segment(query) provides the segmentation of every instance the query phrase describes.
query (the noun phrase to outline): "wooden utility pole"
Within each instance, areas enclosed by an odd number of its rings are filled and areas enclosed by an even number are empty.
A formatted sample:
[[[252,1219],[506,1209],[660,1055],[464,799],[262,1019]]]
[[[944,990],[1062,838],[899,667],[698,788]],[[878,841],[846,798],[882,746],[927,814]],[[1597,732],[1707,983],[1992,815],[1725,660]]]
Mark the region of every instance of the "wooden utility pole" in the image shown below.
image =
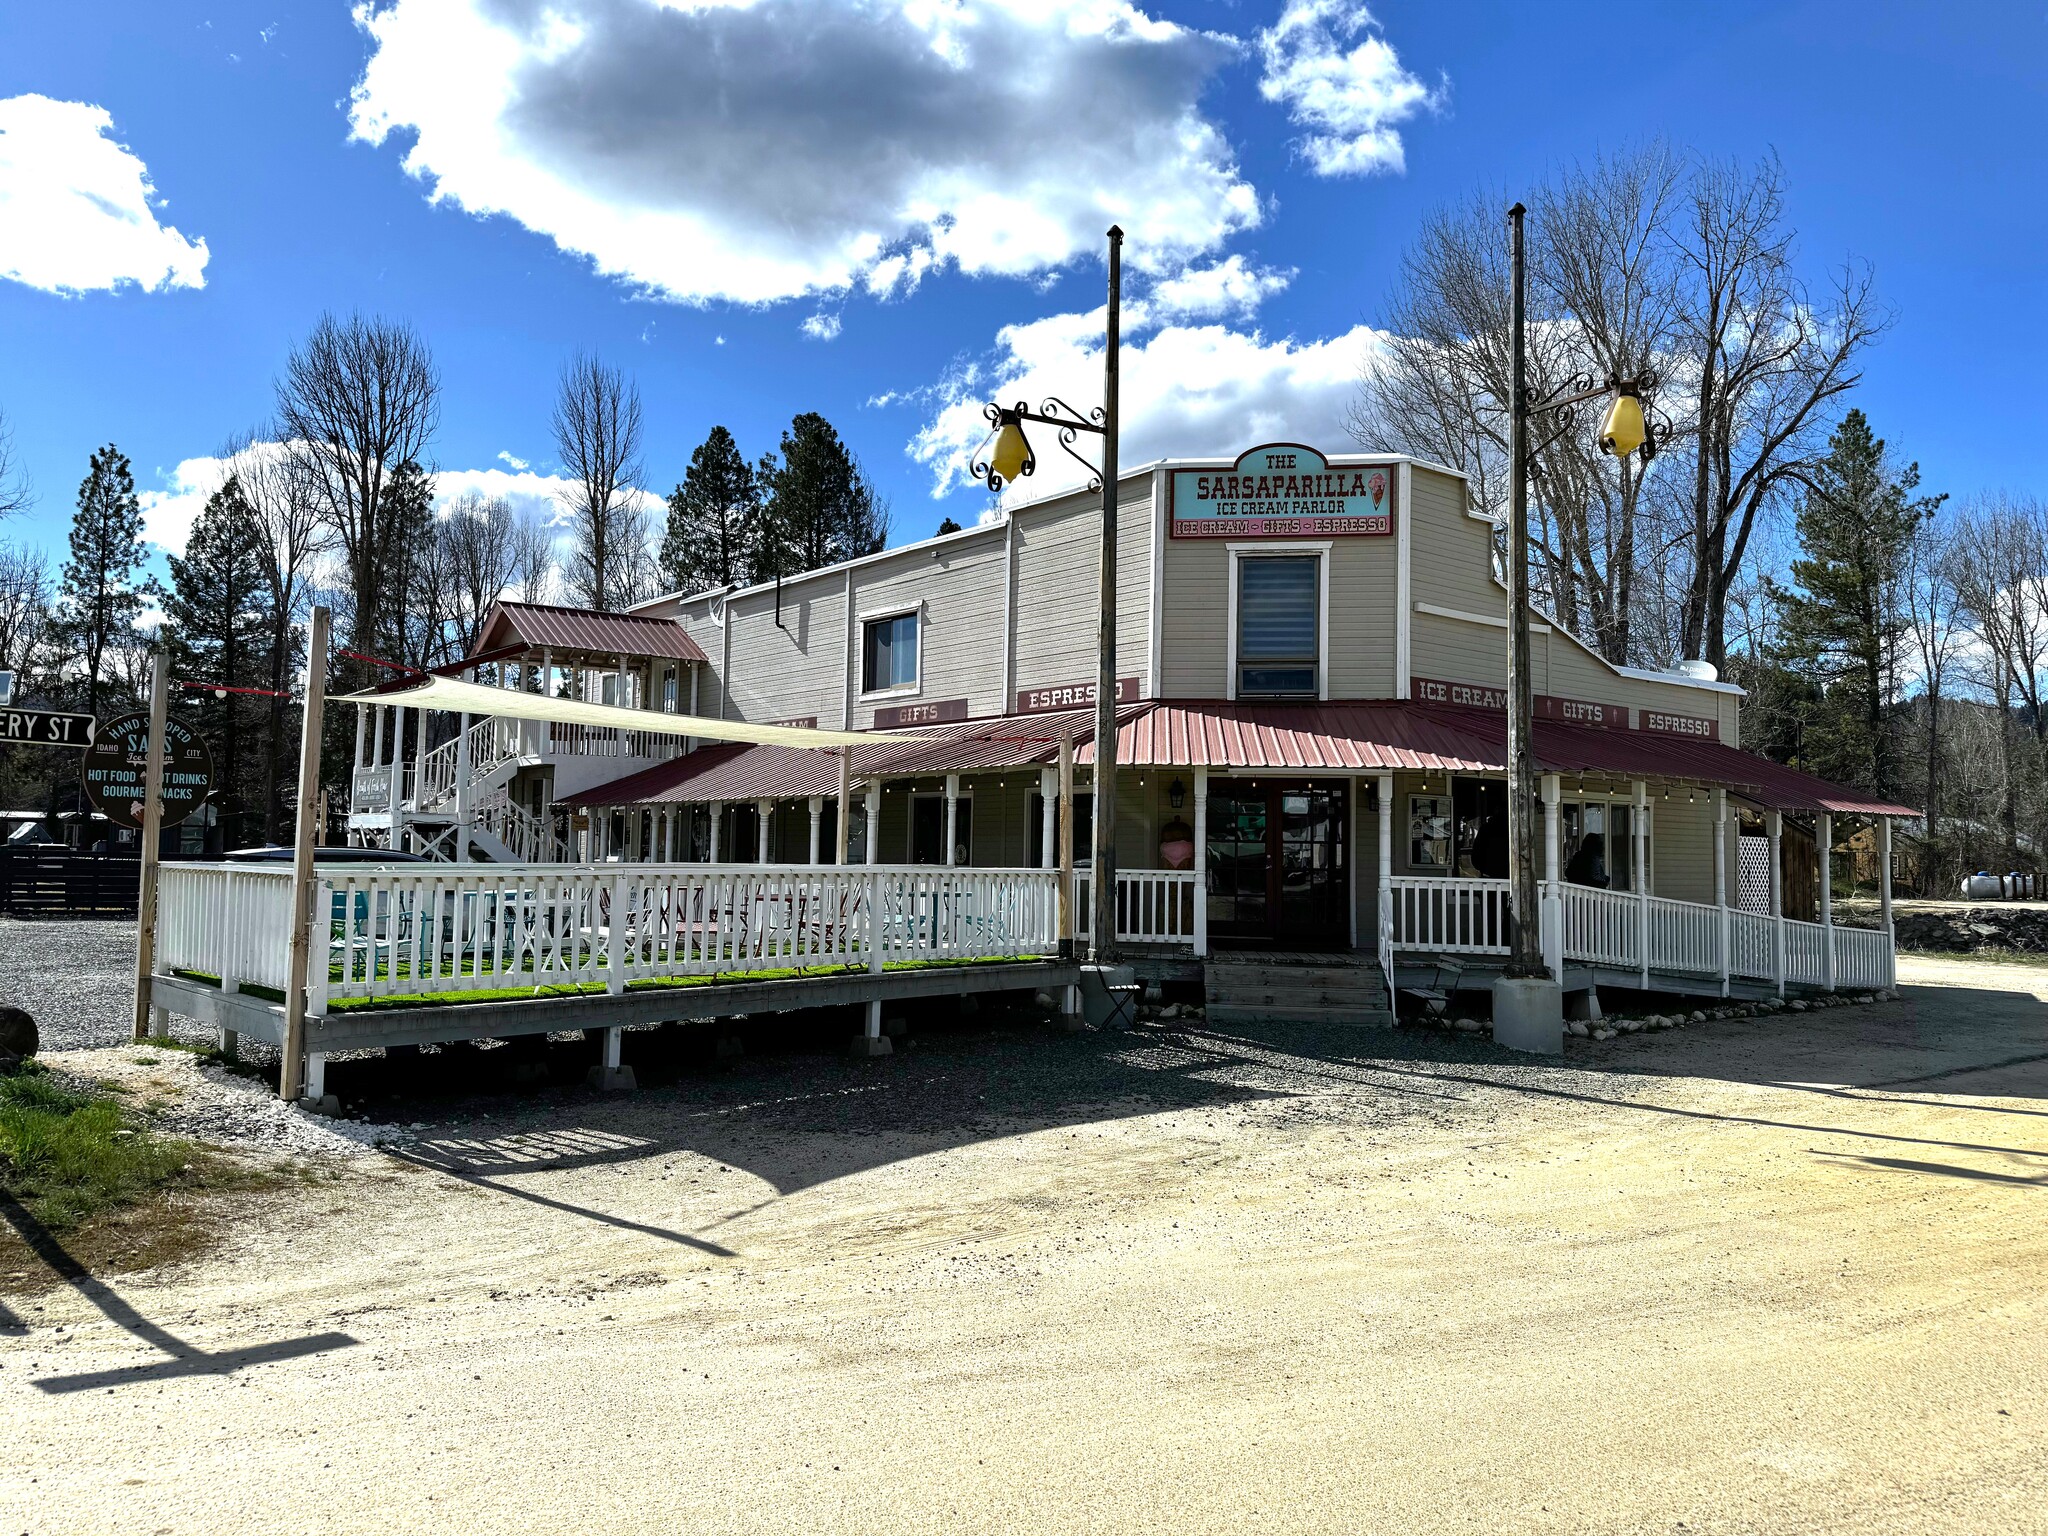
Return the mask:
[[[151,652],[151,688],[150,721],[145,773],[139,883],[136,979],[132,1036],[137,1042],[148,1038],[151,1012],[151,978],[154,970],[160,869],[159,845],[162,826],[162,793],[168,713],[169,653],[160,648]]]
[[[301,758],[298,781],[292,889],[292,923],[285,1005],[285,1024],[279,1094],[289,1104],[297,1101],[303,1089],[305,1064],[305,1025],[315,890],[314,852],[320,790],[319,773],[330,614],[324,605],[312,608],[308,634]],[[322,964],[327,963],[322,943]]]
[[[1534,836],[1535,772],[1533,745],[1533,690],[1530,655],[1527,514],[1529,392],[1526,381],[1524,207],[1518,202],[1509,212],[1511,240],[1511,302],[1510,501],[1506,531],[1509,640],[1507,733],[1509,868],[1513,923],[1511,955],[1503,973],[1514,978],[1548,976],[1542,952]]]
[[[1102,457],[1101,544],[1099,562],[1098,664],[1095,709],[1091,946],[1093,958],[1100,964],[1113,958],[1116,929],[1115,779],[1117,758],[1116,638],[1118,509],[1121,252],[1123,230],[1113,225],[1108,231],[1108,281],[1104,387],[1104,443]]]
[[[1062,732],[1059,745],[1058,774],[1059,813],[1058,818],[1058,949],[1061,960],[1072,960],[1074,952],[1075,927],[1073,910],[1074,888],[1074,767],[1072,730]]]

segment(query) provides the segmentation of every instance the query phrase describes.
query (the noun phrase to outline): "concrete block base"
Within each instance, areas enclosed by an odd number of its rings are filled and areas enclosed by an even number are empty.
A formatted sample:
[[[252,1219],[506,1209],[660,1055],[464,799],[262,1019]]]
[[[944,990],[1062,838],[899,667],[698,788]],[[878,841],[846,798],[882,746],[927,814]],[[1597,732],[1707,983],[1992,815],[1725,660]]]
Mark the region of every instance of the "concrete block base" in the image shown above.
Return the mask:
[[[307,1112],[330,1117],[339,1117],[342,1113],[342,1106],[338,1096],[331,1094],[324,1094],[318,1097],[304,1097],[299,1101],[300,1107]]]
[[[1588,986],[1586,990],[1569,994],[1566,999],[1566,1016],[1573,1020],[1589,1022],[1597,1022],[1604,1017],[1596,990]]]
[[[1080,995],[1082,1015],[1090,1026],[1097,1028],[1127,1028],[1136,1023],[1136,1009],[1139,993],[1134,968],[1128,965],[1090,963],[1080,967]]]
[[[1514,1050],[1554,1055],[1563,1053],[1563,994],[1559,982],[1546,977],[1500,977],[1492,983],[1492,1031],[1495,1042]]]
[[[630,1091],[638,1088],[634,1068],[625,1065],[609,1067],[599,1065],[590,1067],[586,1074],[586,1085],[601,1091]]]
[[[881,1026],[883,1037],[890,1039],[898,1039],[907,1036],[909,1032],[909,1025],[906,1019],[898,1015],[885,1018]]]
[[[853,1038],[849,1047],[849,1054],[858,1058],[887,1056],[893,1054],[893,1043],[886,1035],[878,1037],[861,1035]]]

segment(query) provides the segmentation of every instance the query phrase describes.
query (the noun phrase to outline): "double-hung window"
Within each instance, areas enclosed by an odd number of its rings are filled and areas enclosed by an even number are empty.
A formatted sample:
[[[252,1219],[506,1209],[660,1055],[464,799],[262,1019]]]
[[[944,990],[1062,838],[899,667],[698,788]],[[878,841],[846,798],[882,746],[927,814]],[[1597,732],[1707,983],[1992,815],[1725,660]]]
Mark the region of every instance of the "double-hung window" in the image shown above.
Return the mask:
[[[916,689],[919,681],[919,629],[917,612],[911,612],[867,620],[863,626],[862,692],[873,693]]]
[[[1236,695],[1317,697],[1320,690],[1321,556],[1316,554],[1262,555],[1246,555],[1235,561],[1237,586]]]

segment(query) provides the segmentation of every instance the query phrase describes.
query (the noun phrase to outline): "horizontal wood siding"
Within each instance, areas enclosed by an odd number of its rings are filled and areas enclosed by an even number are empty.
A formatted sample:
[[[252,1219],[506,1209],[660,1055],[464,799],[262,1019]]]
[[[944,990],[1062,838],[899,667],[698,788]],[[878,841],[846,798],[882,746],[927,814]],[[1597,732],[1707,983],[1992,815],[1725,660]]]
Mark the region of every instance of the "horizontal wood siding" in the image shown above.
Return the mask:
[[[1161,697],[1219,699],[1227,696],[1227,624],[1230,562],[1225,540],[1166,538],[1163,556],[1163,601],[1161,607]]]
[[[1408,509],[1412,600],[1475,613],[1505,616],[1505,596],[1492,580],[1491,549],[1492,523],[1468,514],[1468,494],[1463,481],[1417,466],[1412,470],[1412,506]]]
[[[1329,694],[1332,699],[1385,698],[1394,695],[1398,608],[1398,544],[1393,537],[1353,537],[1333,539],[1329,577]]]
[[[871,728],[877,707],[965,698],[972,717],[1003,713],[1003,529],[993,524],[981,537],[907,552],[898,559],[882,560],[854,569],[855,653],[850,660],[854,683],[853,729]],[[923,618],[920,635],[920,687],[916,692],[863,699],[859,696],[860,615],[920,605]]]
[[[1089,682],[1096,676],[1101,524],[1100,499],[1077,495],[1020,511],[1016,523],[1016,579],[1015,689]],[[1117,668],[1119,676],[1145,676],[1150,595],[1150,477],[1125,483],[1126,499],[1119,507]]]
[[[723,718],[760,722],[815,717],[820,727],[837,728],[841,704],[841,665],[844,654],[844,596],[838,580],[784,584],[779,628],[773,592],[734,598],[727,606],[727,621],[731,629],[731,676],[729,702]],[[721,652],[707,647],[715,665]]]
[[[1690,804],[1682,791],[1667,800],[1652,792],[1651,837],[1652,895],[1680,900],[1711,904],[1714,900],[1713,841],[1713,807],[1711,793],[1699,792]]]

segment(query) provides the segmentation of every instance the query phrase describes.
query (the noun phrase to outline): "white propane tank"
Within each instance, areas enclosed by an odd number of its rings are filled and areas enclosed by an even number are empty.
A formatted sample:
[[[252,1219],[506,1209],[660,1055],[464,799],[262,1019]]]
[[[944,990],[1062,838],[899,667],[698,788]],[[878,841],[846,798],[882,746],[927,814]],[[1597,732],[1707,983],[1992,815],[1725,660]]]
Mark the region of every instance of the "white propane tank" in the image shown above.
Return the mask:
[[[1962,894],[1965,899],[1998,899],[2001,894],[2002,881],[1999,877],[1982,871],[1964,878],[1962,884]]]
[[[1714,682],[1718,680],[1718,671],[1714,664],[1701,660],[1681,660],[1675,669],[1678,674],[1691,680],[1701,682]]]

